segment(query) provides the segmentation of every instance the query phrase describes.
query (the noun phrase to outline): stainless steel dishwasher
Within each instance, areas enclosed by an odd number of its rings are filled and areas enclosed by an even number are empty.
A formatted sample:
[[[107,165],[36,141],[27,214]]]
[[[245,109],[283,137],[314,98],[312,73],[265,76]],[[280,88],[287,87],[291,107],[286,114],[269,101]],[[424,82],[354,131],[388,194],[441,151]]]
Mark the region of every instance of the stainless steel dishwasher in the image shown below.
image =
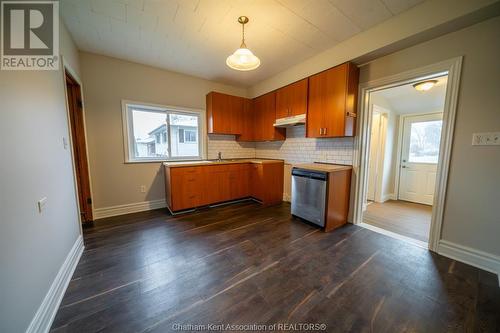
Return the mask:
[[[296,216],[323,227],[325,226],[325,219],[326,199],[328,174],[325,172],[296,168],[292,168],[291,211],[292,215]]]

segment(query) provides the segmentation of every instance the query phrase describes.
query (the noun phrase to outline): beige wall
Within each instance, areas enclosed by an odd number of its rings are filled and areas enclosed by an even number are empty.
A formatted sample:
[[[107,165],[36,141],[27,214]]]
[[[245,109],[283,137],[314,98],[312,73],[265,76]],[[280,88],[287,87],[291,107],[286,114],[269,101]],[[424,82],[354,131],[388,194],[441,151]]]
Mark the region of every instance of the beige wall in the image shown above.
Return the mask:
[[[406,49],[376,60],[361,68],[360,82],[365,82],[459,56],[464,56],[454,136],[442,235],[445,240],[500,256],[500,215],[497,210],[500,196],[500,148],[496,146],[471,146],[473,132],[500,131],[500,96],[499,92],[500,82],[500,16],[470,27]]]
[[[70,148],[64,150],[63,137],[68,141],[69,135],[63,77],[62,71],[0,71],[0,150],[2,158],[0,165],[0,300],[0,332],[24,332],[28,327],[57,274],[80,233]],[[64,26],[61,23],[61,52],[74,68],[78,68],[78,58],[73,56],[76,50]],[[37,201],[47,196],[46,208],[41,214],[37,209]]]
[[[246,89],[231,87],[186,75],[99,55],[82,52],[80,56],[83,83],[89,157],[92,185],[94,209],[160,199],[164,198],[164,180],[160,163],[138,163],[124,164],[121,99],[125,99],[142,102],[205,109],[205,96],[209,91],[214,90],[242,96],[246,96]],[[146,193],[140,193],[140,185],[146,185]]]

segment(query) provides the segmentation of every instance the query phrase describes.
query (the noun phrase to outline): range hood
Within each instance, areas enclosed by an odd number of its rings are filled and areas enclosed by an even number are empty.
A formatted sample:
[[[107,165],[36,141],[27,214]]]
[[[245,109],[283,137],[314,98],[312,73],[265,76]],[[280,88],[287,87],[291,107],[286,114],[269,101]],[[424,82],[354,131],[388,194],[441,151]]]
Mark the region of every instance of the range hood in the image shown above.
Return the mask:
[[[274,125],[274,127],[287,127],[292,126],[301,125],[305,124],[306,120],[306,114],[301,114],[299,115],[276,119],[276,121]]]

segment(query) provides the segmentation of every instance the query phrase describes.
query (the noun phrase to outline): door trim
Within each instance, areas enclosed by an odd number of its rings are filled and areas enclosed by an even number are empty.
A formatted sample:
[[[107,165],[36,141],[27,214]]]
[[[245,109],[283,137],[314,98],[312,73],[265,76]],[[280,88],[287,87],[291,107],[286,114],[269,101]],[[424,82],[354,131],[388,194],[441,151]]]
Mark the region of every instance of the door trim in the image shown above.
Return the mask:
[[[396,166],[398,169],[394,176],[394,195],[396,200],[399,200],[399,186],[401,171],[400,173],[401,158],[403,146],[403,138],[404,122],[407,117],[421,116],[439,114],[443,114],[443,111],[435,111],[437,112],[404,114],[399,117],[398,128],[397,146],[396,161]]]
[[[94,198],[92,185],[91,170],[89,161],[88,142],[85,108],[85,100],[83,92],[83,86],[81,78],[68,62],[66,61],[65,57],[61,55],[61,75],[63,84],[67,121],[69,142],[68,143],[71,154],[73,173],[73,177],[76,203],[78,211],[78,218],[80,230],[80,233],[83,234],[81,214],[80,213],[78,180],[77,179],[76,161],[73,150],[73,145],[74,141],[71,129],[70,108],[68,101],[68,96],[66,84],[66,72],[77,82],[80,87],[80,93],[82,100],[82,106],[83,122],[85,137],[85,146],[87,157],[87,165],[91,198]],[[91,208],[93,217],[95,214],[94,203],[92,203]]]
[[[443,116],[443,124],[436,180],[436,184],[428,246],[431,251],[437,252],[441,233],[445,199],[452,145],[459,89],[460,77],[463,57],[461,56],[433,64],[360,84],[359,89],[359,120],[358,129],[359,136],[355,137],[355,146],[353,168],[356,175],[353,212],[353,224],[362,224],[363,202],[367,188],[367,172],[369,136],[369,126],[371,122],[371,115],[369,111],[370,99],[370,93],[379,90],[413,82],[419,80],[436,77],[448,74],[448,79]]]

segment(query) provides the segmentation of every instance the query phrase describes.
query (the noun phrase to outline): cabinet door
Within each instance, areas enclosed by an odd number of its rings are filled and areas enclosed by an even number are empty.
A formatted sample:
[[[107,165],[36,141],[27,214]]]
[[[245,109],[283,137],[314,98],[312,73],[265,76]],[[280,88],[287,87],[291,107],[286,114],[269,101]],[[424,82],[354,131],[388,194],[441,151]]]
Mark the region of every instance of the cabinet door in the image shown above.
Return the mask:
[[[276,91],[276,119],[285,118],[285,117],[289,117],[291,113],[290,109],[291,105],[291,91],[290,86],[286,86],[286,87],[281,88]]]
[[[254,134],[255,128],[255,116],[253,110],[253,101],[250,99],[243,99],[243,110],[241,120],[242,118],[242,126],[241,135],[237,136],[236,139],[238,141],[253,141],[255,136]]]
[[[261,96],[254,99],[255,127],[255,141],[269,141],[284,140],[286,136],[284,128],[276,128],[273,126],[276,118],[276,114],[275,93],[273,92]]]
[[[230,200],[230,188],[229,171],[226,165],[220,165],[216,166],[211,166],[207,167],[207,189],[210,203],[215,203]]]
[[[356,66],[350,63],[346,63],[309,77],[309,84],[308,109],[307,115],[306,137],[334,137],[353,136],[354,134],[356,101],[357,97],[358,81],[359,72]]]
[[[325,114],[323,136],[331,137],[344,136],[345,116],[346,110],[347,80],[347,64],[343,64],[325,72],[326,82],[327,87],[326,94],[326,108],[327,112]]]
[[[277,91],[276,96],[276,119],[281,118],[303,114],[306,114],[307,110],[308,79],[304,79],[294,83],[282,88]]]
[[[252,164],[250,167],[250,195],[256,199],[261,200],[263,199],[264,188],[263,179],[263,169],[262,164]]]
[[[209,134],[241,134],[242,128],[243,98],[215,92],[211,92],[206,96],[207,119],[207,130]]]
[[[309,79],[308,107],[306,125],[306,137],[314,138],[317,137],[321,137],[324,125],[324,113],[326,112],[327,100],[327,76],[325,71],[312,76]]]
[[[238,164],[234,165],[230,165],[229,171],[230,195],[230,200],[239,199],[248,196],[248,174],[244,172],[245,164]]]
[[[345,64],[344,64],[314,75],[309,78],[309,94],[307,124],[307,137],[322,137],[343,136],[344,130],[344,125],[347,69]]]
[[[242,133],[243,129],[243,122],[244,102],[244,98],[236,96],[229,96],[231,97],[229,101],[230,105],[230,130],[231,134],[238,135]]]

